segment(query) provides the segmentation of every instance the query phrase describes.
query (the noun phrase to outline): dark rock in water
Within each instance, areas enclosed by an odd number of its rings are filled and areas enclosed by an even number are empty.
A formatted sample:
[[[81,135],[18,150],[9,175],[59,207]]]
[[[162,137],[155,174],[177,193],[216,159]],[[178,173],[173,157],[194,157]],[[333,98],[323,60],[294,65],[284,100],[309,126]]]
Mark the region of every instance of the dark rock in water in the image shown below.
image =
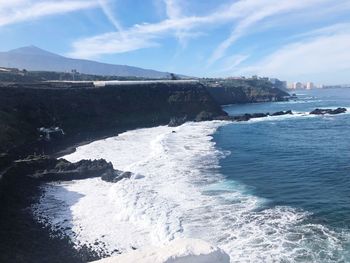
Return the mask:
[[[251,118],[260,118],[269,116],[269,113],[253,113],[255,114],[251,114]]]
[[[107,170],[106,172],[102,174],[101,179],[105,181],[114,183],[119,181],[123,179],[130,179],[130,178],[132,174],[131,172],[125,172],[117,170]]]
[[[348,110],[345,108],[343,108],[339,107],[339,108],[332,110],[334,109],[318,109],[318,108],[310,112],[310,114],[316,115],[333,114],[337,114],[344,113]]]
[[[271,114],[271,116],[278,116],[290,114],[293,114],[291,110],[286,110],[288,111],[279,111]]]
[[[270,115],[269,113],[258,113],[248,114],[248,113],[241,115],[230,117],[230,120],[239,122],[242,121],[247,121],[254,118],[261,118],[269,116],[277,116],[289,114],[293,114],[291,110],[286,110],[288,111],[282,111],[276,112]]]
[[[340,108],[340,107],[330,112],[330,114],[337,114],[344,113],[348,110],[345,108]]]
[[[244,121],[249,121],[247,120],[251,119],[251,114],[245,114],[243,115],[233,116],[232,119],[234,121],[239,121],[237,122]]]
[[[187,116],[183,116],[185,117],[175,117],[171,118],[169,123],[168,126],[170,127],[174,127],[179,126],[183,124],[187,121]]]

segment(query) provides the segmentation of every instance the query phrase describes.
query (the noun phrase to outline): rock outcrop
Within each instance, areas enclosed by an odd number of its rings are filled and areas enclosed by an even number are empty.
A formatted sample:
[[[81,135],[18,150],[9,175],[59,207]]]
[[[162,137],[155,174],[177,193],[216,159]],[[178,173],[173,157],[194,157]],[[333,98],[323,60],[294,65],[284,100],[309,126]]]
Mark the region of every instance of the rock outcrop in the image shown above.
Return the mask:
[[[97,160],[93,161],[85,160],[75,163],[71,163],[65,160],[57,160],[53,158],[37,156],[14,162],[8,169],[4,171],[0,179],[0,203],[1,207],[0,220],[0,262],[13,262],[26,263],[49,262],[81,263],[101,258],[88,247],[84,247],[78,251],[74,248],[68,238],[53,238],[51,230],[45,227],[34,219],[30,207],[38,201],[42,192],[40,186],[43,182],[48,182],[64,180],[83,179],[89,177],[96,177],[113,170],[113,166],[104,160]]]
[[[101,175],[101,179],[107,182],[111,182],[114,183],[118,182],[123,179],[130,179],[132,175],[132,173],[127,171],[125,172],[118,170],[108,170]]]
[[[289,94],[286,92],[274,87],[270,81],[262,79],[243,79],[241,80],[224,80],[215,82],[209,81],[206,86],[208,91],[212,96],[215,100],[215,101],[221,105],[225,105],[239,103],[269,102],[272,101],[281,101],[288,100]]]
[[[337,114],[345,113],[347,110],[346,108],[342,108],[340,107],[336,109],[318,109],[318,108],[310,112],[310,114],[317,115],[332,114],[332,115]]]
[[[64,159],[57,159],[46,156],[29,156],[28,158],[14,161],[10,167],[4,173],[0,181],[0,196],[12,189],[18,191],[22,181],[26,181],[27,184],[37,185],[42,182],[62,181],[84,179],[88,178],[106,176],[115,173],[119,175],[121,171],[114,170],[113,165],[107,162],[103,159],[97,160],[82,160],[76,163],[72,163]]]
[[[254,113],[250,114],[248,113],[241,115],[231,116],[225,119],[239,122],[243,121],[247,121],[251,119],[257,118],[261,118],[270,116],[274,116],[289,115],[293,114],[291,110],[286,110],[288,111],[279,111],[271,114],[269,113]]]

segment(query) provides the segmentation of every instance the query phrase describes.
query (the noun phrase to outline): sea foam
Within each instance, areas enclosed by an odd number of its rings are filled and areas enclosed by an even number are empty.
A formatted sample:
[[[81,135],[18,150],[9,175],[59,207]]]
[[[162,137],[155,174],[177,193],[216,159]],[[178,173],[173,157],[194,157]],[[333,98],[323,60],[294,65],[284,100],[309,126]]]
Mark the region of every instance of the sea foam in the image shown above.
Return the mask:
[[[348,238],[348,233],[337,233],[322,225],[309,223],[307,212],[284,206],[267,207],[268,201],[253,195],[244,185],[226,178],[219,173],[219,161],[229,153],[216,148],[211,135],[219,128],[228,122],[212,121],[214,122],[188,123],[175,128],[163,126],[129,131],[112,138],[97,141],[78,148],[76,152],[63,157],[72,162],[87,158],[92,159],[104,158],[112,163],[116,169],[132,172],[137,175],[135,179],[124,179],[117,183],[107,183],[98,178],[67,182],[46,184],[40,202],[33,207],[34,215],[42,222],[49,225],[59,233],[69,235],[78,248],[85,244],[102,253],[112,254],[117,251],[124,252],[150,245],[159,246],[178,238],[195,238],[202,239],[219,246],[229,254],[232,262],[292,262],[296,261],[321,262],[331,262],[334,257],[339,259],[343,249],[341,239]]]

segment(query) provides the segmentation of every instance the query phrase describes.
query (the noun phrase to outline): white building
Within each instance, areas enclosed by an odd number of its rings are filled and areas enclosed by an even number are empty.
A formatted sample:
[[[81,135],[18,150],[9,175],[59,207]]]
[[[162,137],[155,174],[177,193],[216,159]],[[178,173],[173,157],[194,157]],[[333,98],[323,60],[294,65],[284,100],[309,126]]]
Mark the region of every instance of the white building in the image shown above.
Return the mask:
[[[297,89],[304,89],[305,87],[305,85],[303,83],[299,82],[294,82],[292,86],[292,89],[296,90]]]
[[[310,90],[311,89],[315,88],[315,86],[313,82],[307,82],[306,87],[306,89]]]

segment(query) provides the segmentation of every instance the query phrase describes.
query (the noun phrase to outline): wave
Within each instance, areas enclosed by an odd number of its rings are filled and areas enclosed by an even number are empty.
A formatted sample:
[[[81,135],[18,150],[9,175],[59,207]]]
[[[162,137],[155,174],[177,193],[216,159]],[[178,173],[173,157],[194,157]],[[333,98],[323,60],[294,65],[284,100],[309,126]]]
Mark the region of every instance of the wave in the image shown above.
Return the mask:
[[[187,237],[203,239],[220,246],[230,254],[232,262],[292,262],[297,261],[320,262],[332,262],[334,258],[343,259],[344,239],[349,240],[349,234],[336,232],[320,224],[311,224],[308,212],[285,206],[268,207],[268,201],[254,195],[242,184],[226,179],[219,171],[219,160],[230,154],[216,148],[211,136],[217,129],[230,122],[213,121],[213,122],[188,123],[175,128],[163,126],[126,132],[118,136],[99,141],[77,148],[77,152],[63,157],[70,161],[78,161],[85,158],[95,159],[102,158],[112,162],[115,168],[143,175],[130,180],[125,179],[117,183],[107,183],[98,178],[44,185],[44,193],[39,203],[33,206],[33,212],[37,219],[49,225],[59,233],[69,235],[78,248],[87,245],[102,253],[113,254],[117,250],[122,252],[148,245],[162,245],[174,239]]]

